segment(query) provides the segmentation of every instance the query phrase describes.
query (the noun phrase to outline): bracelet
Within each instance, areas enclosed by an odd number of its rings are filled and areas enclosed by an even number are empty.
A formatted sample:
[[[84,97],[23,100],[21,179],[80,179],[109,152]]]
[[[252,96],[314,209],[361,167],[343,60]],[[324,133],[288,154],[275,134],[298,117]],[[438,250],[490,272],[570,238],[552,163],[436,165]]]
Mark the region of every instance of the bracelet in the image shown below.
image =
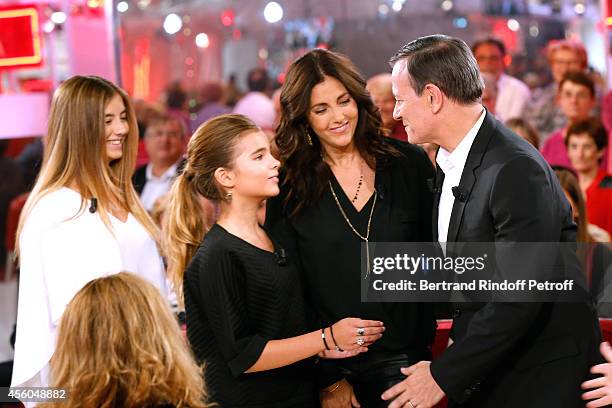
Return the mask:
[[[328,345],[328,344],[326,340],[325,331],[324,333],[325,328],[322,328],[321,331],[321,337],[322,339],[326,350],[331,350]]]
[[[332,339],[335,345],[337,351],[343,352],[345,351],[341,348],[339,346],[335,339],[333,331],[333,325],[332,325],[328,328],[330,328],[330,331]]]
[[[329,390],[324,389],[321,391],[327,393],[331,393],[335,392],[340,386],[341,384],[340,380],[335,387],[333,389]]]

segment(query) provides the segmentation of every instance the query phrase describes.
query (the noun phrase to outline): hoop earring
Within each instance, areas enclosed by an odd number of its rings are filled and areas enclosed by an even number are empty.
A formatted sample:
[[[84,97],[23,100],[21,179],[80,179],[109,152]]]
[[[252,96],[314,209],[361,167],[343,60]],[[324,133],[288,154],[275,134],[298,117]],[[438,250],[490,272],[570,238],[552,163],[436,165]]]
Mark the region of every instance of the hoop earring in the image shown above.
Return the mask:
[[[232,197],[232,192],[230,191],[228,192],[227,192],[225,196],[225,200],[228,202],[230,202]]]

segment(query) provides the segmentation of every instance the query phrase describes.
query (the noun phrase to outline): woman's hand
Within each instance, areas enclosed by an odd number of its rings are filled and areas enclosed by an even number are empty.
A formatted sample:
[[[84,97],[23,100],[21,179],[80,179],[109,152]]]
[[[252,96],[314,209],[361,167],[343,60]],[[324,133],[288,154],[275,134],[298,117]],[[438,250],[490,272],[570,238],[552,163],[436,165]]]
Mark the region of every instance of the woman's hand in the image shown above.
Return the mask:
[[[346,318],[337,322],[325,331],[331,336],[325,338],[330,338],[332,341],[330,348],[334,345],[345,351],[350,351],[364,347],[366,348],[373,343],[381,338],[385,328],[383,322],[370,320],[365,320],[357,318]],[[330,334],[333,329],[333,335]]]
[[[350,408],[354,407],[357,408],[361,407],[355,396],[352,386],[344,379],[343,379],[320,391],[320,398],[321,408]]]
[[[582,384],[582,388],[586,390],[591,389],[593,390],[584,393],[582,397],[585,400],[593,400],[585,404],[587,408],[605,407],[612,403],[612,350],[609,343],[605,342],[600,344],[600,350],[602,355],[608,362],[593,366],[590,373],[597,374],[601,374],[602,376],[593,380],[587,381]]]

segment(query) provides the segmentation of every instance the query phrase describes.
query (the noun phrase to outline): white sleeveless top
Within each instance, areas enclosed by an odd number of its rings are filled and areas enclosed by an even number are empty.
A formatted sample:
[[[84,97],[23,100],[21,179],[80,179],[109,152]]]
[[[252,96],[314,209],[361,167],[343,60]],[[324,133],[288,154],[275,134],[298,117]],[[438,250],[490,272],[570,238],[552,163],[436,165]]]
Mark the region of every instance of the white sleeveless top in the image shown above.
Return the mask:
[[[55,348],[57,325],[67,305],[77,292],[88,282],[94,279],[123,271],[132,272],[146,279],[158,288],[163,296],[167,299],[167,289],[163,263],[155,243],[144,227],[130,213],[125,224],[111,216],[112,234],[103,222],[98,212],[92,214],[87,210],[76,218],[72,219],[79,209],[81,200],[80,194],[68,188],[63,188],[42,196],[26,220],[19,240],[20,250],[20,275],[15,355],[11,386],[49,386],[49,362]]]

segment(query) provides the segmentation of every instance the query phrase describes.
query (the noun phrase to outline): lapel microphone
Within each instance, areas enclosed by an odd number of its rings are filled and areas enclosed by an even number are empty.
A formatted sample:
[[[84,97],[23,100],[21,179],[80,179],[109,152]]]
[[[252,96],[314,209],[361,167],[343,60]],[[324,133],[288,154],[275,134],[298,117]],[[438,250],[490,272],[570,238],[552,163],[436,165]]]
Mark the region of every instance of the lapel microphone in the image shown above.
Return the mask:
[[[89,212],[93,214],[94,213],[97,211],[97,199],[94,197],[92,197],[90,201],[91,201],[89,209]]]
[[[287,257],[286,252],[283,248],[279,248],[274,254],[275,254],[277,260],[277,264],[280,266],[285,266],[287,263]]]
[[[452,188],[452,193],[455,198],[456,199],[461,202],[462,202],[466,201],[467,197],[465,193],[457,186],[453,187]]]

